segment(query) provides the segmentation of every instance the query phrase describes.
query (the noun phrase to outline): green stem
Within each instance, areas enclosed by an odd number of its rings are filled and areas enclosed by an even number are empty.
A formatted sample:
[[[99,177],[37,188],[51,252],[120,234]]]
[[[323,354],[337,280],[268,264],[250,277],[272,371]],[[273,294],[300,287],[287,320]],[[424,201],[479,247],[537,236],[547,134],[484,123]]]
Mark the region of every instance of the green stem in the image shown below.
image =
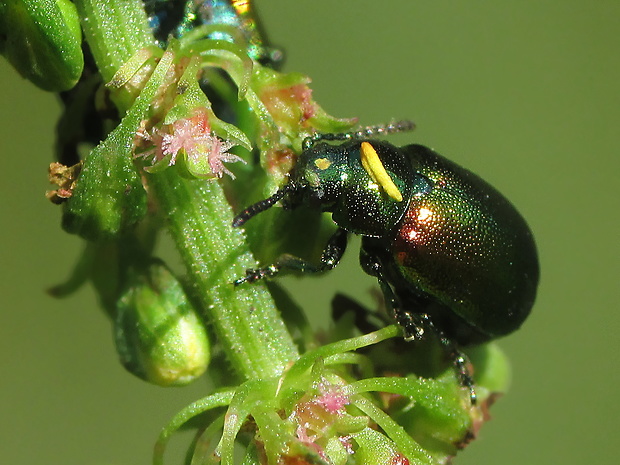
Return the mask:
[[[202,307],[208,310],[209,316],[227,355],[237,372],[249,379],[264,378],[281,375],[287,365],[298,358],[297,350],[266,287],[261,283],[236,287],[231,283],[244,274],[246,268],[256,266],[242,232],[231,227],[233,216],[219,183],[214,181],[203,181],[183,179],[173,167],[161,173],[149,176],[148,181],[168,222],[168,228],[185,264],[194,292]]]
[[[243,232],[231,228],[233,215],[219,184],[214,181],[191,181],[181,177],[176,169],[170,168],[159,174],[148,176],[147,181],[159,203],[161,215],[166,219],[171,233],[186,267],[192,290],[202,307],[208,314],[226,354],[239,375],[249,379],[279,376],[290,361],[298,359],[298,352],[278,313],[273,300],[263,284],[234,287],[231,282],[244,275],[245,269],[256,265],[246,244]],[[140,50],[154,43],[140,0],[76,0],[87,39],[105,83],[110,81],[117,71]]]
[[[75,0],[84,33],[94,57],[104,82],[109,82],[121,66],[126,62],[139,50],[155,44],[141,0]]]

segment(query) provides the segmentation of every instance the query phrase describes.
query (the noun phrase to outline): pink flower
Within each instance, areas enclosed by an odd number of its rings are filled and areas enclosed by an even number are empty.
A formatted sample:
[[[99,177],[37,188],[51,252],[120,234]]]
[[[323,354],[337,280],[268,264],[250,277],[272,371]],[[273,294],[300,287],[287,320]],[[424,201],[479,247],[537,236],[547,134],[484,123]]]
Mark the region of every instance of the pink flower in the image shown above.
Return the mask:
[[[223,162],[231,163],[238,162],[247,163],[242,158],[234,154],[228,153],[228,151],[234,144],[229,141],[223,140],[214,135],[211,140],[211,147],[208,156],[208,160],[211,171],[216,177],[221,177],[225,174],[229,175],[233,180],[236,177],[224,166]]]
[[[344,414],[344,407],[349,404],[349,400],[348,396],[342,393],[338,386],[330,385],[326,386],[322,385],[319,387],[322,393],[316,398],[316,402],[324,407],[329,412],[333,414]]]
[[[341,442],[347,451],[352,451],[352,445],[349,436],[342,436],[338,429],[338,419],[346,414],[345,406],[350,403],[349,397],[343,393],[341,387],[323,381],[318,386],[318,395],[303,398],[296,406],[290,418],[297,424],[296,434],[299,441],[318,453],[322,458],[327,459],[324,448],[331,437],[337,437]]]
[[[149,149],[136,154],[135,157],[138,158],[151,159],[153,164],[154,164],[166,157],[162,150],[163,137],[161,131],[157,129],[154,129],[151,134],[145,129],[143,121],[141,126],[136,133],[138,142],[136,142],[136,146],[142,141],[150,142],[152,147]]]
[[[183,150],[187,154],[188,158],[195,159],[199,157],[209,146],[210,136],[210,129],[206,123],[206,118],[196,120],[196,116],[189,119],[180,119],[169,125],[171,132],[163,134],[161,143],[162,151],[165,155],[171,155],[170,165],[174,164],[179,151]]]
[[[206,112],[202,110],[196,112],[194,116],[177,120],[171,124],[165,126],[161,129],[154,129],[151,134],[143,129],[138,132],[139,137],[152,143],[155,147],[138,155],[138,156],[152,159],[153,164],[160,162],[164,159],[168,158],[168,166],[175,164],[180,153],[185,155],[187,164],[190,172],[200,175],[209,175],[220,178],[227,173],[233,180],[235,176],[224,166],[224,163],[246,162],[240,157],[227,151],[236,144],[229,141],[221,139],[212,132],[209,125]]]

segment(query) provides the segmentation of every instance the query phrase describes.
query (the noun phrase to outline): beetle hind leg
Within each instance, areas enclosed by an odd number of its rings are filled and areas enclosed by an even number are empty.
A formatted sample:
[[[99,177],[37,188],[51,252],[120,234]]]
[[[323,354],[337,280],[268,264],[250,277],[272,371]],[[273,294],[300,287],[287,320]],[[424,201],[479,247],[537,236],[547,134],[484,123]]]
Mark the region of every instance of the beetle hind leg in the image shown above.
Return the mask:
[[[459,381],[460,385],[468,389],[470,394],[470,400],[472,405],[476,405],[477,401],[477,396],[475,391],[474,382],[471,369],[471,364],[468,357],[463,352],[459,350],[453,342],[442,334],[438,332],[441,343],[452,362],[455,368]]]
[[[360,254],[360,261],[363,269],[370,275],[376,277],[386,300],[386,305],[392,310],[395,320],[403,330],[405,341],[410,342],[420,341],[426,338],[429,332],[435,335],[439,340],[444,352],[452,362],[460,384],[469,391],[471,404],[475,406],[477,399],[469,361],[466,355],[458,349],[457,345],[434,324],[432,316],[426,313],[413,312],[405,309],[399,298],[390,285],[382,266],[380,257],[370,252],[371,247],[363,248]],[[411,306],[415,307],[424,308],[424,304]],[[408,296],[410,300],[417,300],[412,296]]]
[[[477,400],[471,368],[471,364],[467,356],[459,349],[455,343],[433,324],[431,316],[425,313],[413,313],[400,309],[396,312],[398,324],[403,327],[404,333],[404,337],[406,341],[414,341],[423,339],[427,331],[433,332],[438,338],[445,354],[453,364],[460,385],[469,391],[471,404],[476,405]]]

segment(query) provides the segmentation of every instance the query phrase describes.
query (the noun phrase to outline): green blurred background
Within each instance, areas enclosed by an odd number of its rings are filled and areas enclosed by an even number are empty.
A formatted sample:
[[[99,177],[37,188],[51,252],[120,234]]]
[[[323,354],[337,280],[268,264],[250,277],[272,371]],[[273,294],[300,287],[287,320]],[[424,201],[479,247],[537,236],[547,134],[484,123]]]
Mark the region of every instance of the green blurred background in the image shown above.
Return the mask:
[[[272,42],[287,50],[286,70],[304,72],[312,77],[315,98],[333,115],[359,116],[364,124],[382,123],[395,118],[413,118],[420,128],[415,133],[393,137],[397,144],[413,141],[428,145],[484,177],[513,201],[529,221],[537,239],[543,272],[537,305],[522,330],[499,342],[513,362],[513,388],[492,409],[493,420],[484,426],[478,439],[456,459],[455,464],[618,464],[615,437],[620,411],[617,398],[620,372],[618,362],[620,315],[618,309],[619,215],[618,203],[620,96],[620,1],[545,1],[322,1],[258,0],[262,18]],[[58,208],[45,201],[46,175],[59,107],[56,99],[21,80],[4,61],[0,64],[0,147],[3,158],[0,255],[2,265],[0,347],[0,464],[96,465],[149,463],[152,445],[161,426],[181,407],[205,394],[204,382],[181,390],[152,387],[126,374],[117,362],[109,327],[90,287],[61,302],[46,296],[45,289],[65,278],[82,250],[81,241],[60,231]],[[324,309],[336,288],[356,296],[367,296],[374,283],[356,265],[357,251],[352,248],[343,266],[324,278],[286,279],[302,302]]]

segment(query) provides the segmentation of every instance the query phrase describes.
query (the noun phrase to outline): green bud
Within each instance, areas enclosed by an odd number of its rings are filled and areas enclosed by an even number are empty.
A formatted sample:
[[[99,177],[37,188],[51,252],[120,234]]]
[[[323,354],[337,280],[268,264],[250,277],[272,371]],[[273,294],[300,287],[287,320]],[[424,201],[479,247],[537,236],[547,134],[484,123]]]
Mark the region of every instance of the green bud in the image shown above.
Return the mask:
[[[145,118],[157,91],[164,81],[173,59],[172,54],[165,53],[137,98],[119,124],[84,160],[84,166],[77,180],[71,196],[64,204],[63,227],[67,232],[78,234],[86,239],[95,241],[116,238],[120,233],[125,232],[145,216],[147,209],[147,199],[140,175],[133,163],[134,140],[141,121]]]
[[[475,369],[476,394],[481,402],[485,402],[489,399],[492,403],[494,398],[507,392],[511,381],[511,368],[509,360],[499,346],[495,342],[473,347],[467,349],[467,353]]]
[[[293,139],[306,136],[309,128],[315,129],[320,132],[337,133],[349,130],[358,120],[354,118],[336,118],[326,113],[312,98],[312,90],[309,86],[311,78],[299,73],[282,73],[266,67],[259,66],[254,72],[251,85],[280,131]]]
[[[132,141],[139,119],[143,113],[140,108],[131,108],[130,112],[105,140],[93,149],[84,160],[78,177],[73,182],[71,194],[63,204],[62,228],[67,232],[78,235],[90,241],[99,242],[117,238],[120,234],[130,231],[147,213],[147,197],[140,175],[133,162]]]
[[[156,261],[147,268],[139,271],[133,270],[129,272],[127,287],[118,300],[115,322],[115,337],[117,350],[121,361],[127,370],[146,381],[162,386],[178,386],[187,384],[193,381],[204,373],[210,360],[210,347],[204,325],[186,295],[181,285],[162,262]]]
[[[84,62],[81,46],[82,38],[78,15],[75,5],[69,0],[0,0],[0,51],[24,78],[28,79],[43,90],[58,91],[68,90],[76,84],[82,73]]]

